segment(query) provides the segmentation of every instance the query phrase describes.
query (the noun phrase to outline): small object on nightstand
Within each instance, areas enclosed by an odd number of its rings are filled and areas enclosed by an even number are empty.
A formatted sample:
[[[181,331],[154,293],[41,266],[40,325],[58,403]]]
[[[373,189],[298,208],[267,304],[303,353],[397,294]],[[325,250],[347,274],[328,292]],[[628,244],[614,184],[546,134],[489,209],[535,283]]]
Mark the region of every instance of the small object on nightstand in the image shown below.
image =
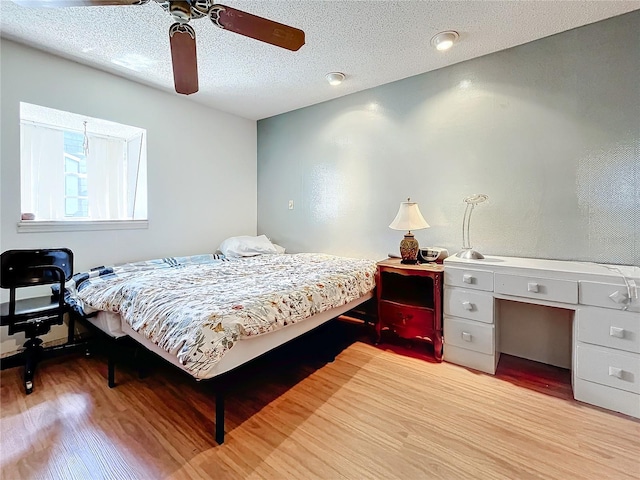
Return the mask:
[[[398,258],[392,258],[378,262],[376,278],[378,307],[378,322],[376,326],[377,341],[380,341],[382,330],[389,330],[395,332],[398,336],[409,339],[420,338],[429,340],[433,344],[435,360],[441,362],[443,352],[442,327],[442,315],[441,311],[444,269],[443,265],[429,264],[405,265]]]
[[[438,263],[443,263],[444,259],[449,256],[448,250],[444,248],[436,247],[428,247],[423,249],[419,249],[418,256],[418,261],[421,263],[429,263],[433,262]]]

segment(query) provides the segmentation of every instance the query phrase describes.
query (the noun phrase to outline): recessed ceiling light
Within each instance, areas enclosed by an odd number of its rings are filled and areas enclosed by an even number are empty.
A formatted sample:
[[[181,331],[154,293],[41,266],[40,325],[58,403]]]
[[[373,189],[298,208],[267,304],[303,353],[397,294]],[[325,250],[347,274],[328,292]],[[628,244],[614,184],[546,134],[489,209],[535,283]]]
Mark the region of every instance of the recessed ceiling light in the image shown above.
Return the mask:
[[[325,77],[330,85],[335,86],[340,85],[345,78],[345,74],[338,72],[330,72],[332,73],[328,73]]]
[[[459,34],[454,31],[445,31],[437,34],[431,39],[431,43],[436,49],[440,51],[444,51],[450,49],[453,45],[459,38]]]

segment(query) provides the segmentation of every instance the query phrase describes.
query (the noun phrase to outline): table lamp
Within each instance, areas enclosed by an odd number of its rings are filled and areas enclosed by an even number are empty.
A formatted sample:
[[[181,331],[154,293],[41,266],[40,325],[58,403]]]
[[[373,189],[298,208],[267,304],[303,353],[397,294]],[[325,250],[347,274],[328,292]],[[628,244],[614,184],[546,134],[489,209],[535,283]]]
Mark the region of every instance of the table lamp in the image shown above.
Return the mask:
[[[409,197],[406,202],[401,202],[399,210],[395,218],[389,226],[393,230],[408,230],[400,244],[401,263],[406,264],[416,264],[419,246],[418,242],[411,231],[430,227],[422,215],[416,202],[411,202]]]
[[[462,231],[463,245],[463,249],[459,252],[455,256],[466,259],[484,259],[483,255],[472,248],[469,235],[470,223],[471,215],[475,207],[475,206],[488,200],[488,196],[484,194],[473,194],[463,199],[466,205],[463,221]]]

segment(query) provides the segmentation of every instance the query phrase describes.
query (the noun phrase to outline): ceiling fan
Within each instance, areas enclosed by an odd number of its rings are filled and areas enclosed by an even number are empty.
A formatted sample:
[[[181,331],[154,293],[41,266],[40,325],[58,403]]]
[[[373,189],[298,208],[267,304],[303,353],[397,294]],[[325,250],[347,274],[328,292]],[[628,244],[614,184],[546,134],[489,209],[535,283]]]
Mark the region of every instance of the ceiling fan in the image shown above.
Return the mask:
[[[293,51],[300,49],[305,42],[305,35],[302,30],[222,5],[214,3],[215,0],[153,0],[174,17],[175,22],[171,25],[169,32],[175,88],[177,93],[188,95],[198,91],[198,79],[195,34],[195,30],[187,23],[191,20],[208,17],[215,26],[264,42]],[[11,0],[16,4],[27,7],[67,7],[90,6],[136,5],[143,5],[152,0]]]

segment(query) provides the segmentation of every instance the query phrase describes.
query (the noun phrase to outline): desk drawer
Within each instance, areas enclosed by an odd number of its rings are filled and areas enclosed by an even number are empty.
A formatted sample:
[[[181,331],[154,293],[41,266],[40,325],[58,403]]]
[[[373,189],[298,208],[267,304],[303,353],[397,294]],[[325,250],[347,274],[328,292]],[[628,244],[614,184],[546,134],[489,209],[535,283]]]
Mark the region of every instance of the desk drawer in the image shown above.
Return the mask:
[[[625,284],[615,284],[584,281],[579,281],[579,300],[580,304],[621,310],[626,305],[628,311],[640,312],[640,300],[636,299],[629,304],[629,293]],[[636,288],[640,288],[639,284]]]
[[[444,321],[444,338],[445,344],[459,347],[490,355],[493,355],[495,351],[494,326],[488,324],[477,322],[464,320],[445,316]]]
[[[606,348],[583,344],[578,344],[576,348],[576,368],[578,377],[585,380],[635,393],[640,393],[640,355],[622,352]]]
[[[494,303],[492,294],[476,291],[472,291],[456,288],[446,287],[444,293],[444,314],[478,321],[486,323],[494,323]]]
[[[553,279],[506,274],[495,273],[495,292],[502,294],[535,299],[573,304],[578,304],[578,281]]]
[[[578,331],[578,341],[603,346],[640,354],[640,315],[633,312],[614,311],[607,309],[587,307],[580,309],[577,313]]]
[[[494,285],[493,272],[489,271],[464,269],[446,266],[445,265],[444,281],[445,285],[461,287],[468,289],[472,289],[488,291],[493,291]]]

